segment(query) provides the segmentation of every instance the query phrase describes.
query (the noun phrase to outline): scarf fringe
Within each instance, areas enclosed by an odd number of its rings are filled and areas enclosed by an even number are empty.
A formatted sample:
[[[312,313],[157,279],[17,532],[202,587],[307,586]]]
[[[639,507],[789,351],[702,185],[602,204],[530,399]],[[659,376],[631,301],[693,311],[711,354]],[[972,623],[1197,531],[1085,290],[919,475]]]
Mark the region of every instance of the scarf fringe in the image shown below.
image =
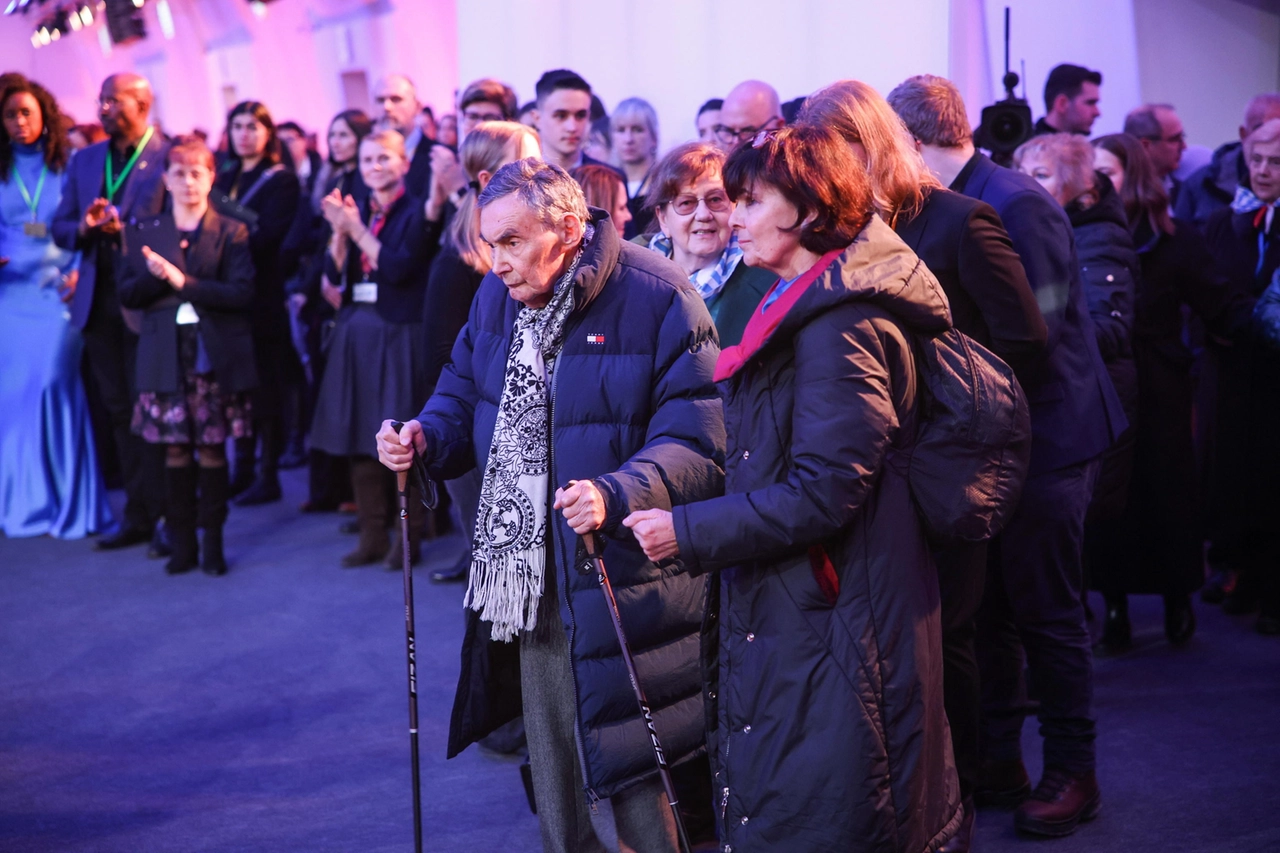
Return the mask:
[[[512,642],[521,631],[533,631],[537,625],[537,613],[543,587],[546,564],[545,553],[541,548],[528,552],[503,555],[489,563],[479,559],[473,559],[464,606],[478,612],[482,620],[491,622],[491,639],[500,642]]]

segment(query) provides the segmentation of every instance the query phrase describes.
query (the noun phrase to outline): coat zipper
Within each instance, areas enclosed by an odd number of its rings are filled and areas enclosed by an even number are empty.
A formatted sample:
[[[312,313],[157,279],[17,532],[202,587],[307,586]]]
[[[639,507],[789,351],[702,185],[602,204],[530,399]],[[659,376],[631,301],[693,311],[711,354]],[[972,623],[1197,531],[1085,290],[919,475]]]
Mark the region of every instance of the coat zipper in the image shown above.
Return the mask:
[[[577,675],[572,663],[572,652],[576,635],[576,624],[570,593],[571,578],[569,568],[572,559],[568,557],[560,524],[552,512],[548,521],[554,528],[558,548],[557,561],[564,555],[564,595],[570,619],[569,660],[574,689],[573,693],[575,724],[574,729],[579,761],[584,782],[584,790],[588,798],[592,813],[597,814],[599,797],[592,787],[585,756],[585,746],[581,731],[581,723],[578,718],[580,706],[579,697],[580,691]],[[558,356],[550,363],[551,383],[548,410],[549,465],[551,477],[550,487],[553,493],[559,480],[555,467],[554,414],[559,372]]]

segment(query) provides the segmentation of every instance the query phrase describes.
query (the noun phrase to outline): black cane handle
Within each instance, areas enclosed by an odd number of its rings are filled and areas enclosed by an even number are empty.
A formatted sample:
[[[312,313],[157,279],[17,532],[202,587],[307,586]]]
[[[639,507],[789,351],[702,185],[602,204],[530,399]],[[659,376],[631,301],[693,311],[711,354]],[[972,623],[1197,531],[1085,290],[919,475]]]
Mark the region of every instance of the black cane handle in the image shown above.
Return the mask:
[[[423,456],[415,451],[412,457],[412,466],[410,470],[414,477],[422,503],[429,510],[435,510],[439,503],[437,486],[434,480],[429,474],[426,461]],[[404,422],[392,421],[392,428],[398,433],[404,428]],[[398,479],[399,490],[404,491],[404,483]]]

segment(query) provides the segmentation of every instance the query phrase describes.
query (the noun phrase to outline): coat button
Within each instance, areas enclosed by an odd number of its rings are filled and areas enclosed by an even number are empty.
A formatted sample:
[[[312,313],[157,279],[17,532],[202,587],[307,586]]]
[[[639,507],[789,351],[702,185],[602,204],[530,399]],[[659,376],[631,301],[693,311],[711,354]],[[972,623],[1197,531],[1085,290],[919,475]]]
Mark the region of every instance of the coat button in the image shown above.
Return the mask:
[[[716,692],[713,690],[709,690],[707,695],[709,699],[714,700],[716,697]]]
[[[741,819],[740,823],[743,825],[747,824],[749,820],[749,817],[744,815]]]
[[[751,726],[752,725],[748,724],[744,726],[742,730],[743,734],[748,734],[751,730]]]
[[[733,849],[731,845],[726,844],[723,848],[723,853],[732,853],[732,849]]]
[[[748,450],[744,450],[742,456],[743,460],[745,460],[749,459],[750,455],[750,451]]]
[[[749,642],[754,642],[755,637],[754,633],[750,632],[746,635],[746,640]]]

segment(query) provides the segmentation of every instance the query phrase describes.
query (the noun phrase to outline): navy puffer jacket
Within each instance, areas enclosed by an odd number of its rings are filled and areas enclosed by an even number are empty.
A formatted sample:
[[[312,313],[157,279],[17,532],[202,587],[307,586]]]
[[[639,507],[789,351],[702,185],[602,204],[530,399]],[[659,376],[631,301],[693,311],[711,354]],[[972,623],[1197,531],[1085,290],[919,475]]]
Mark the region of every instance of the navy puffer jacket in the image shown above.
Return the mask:
[[[621,520],[634,510],[678,505],[723,493],[724,432],[722,411],[712,378],[719,351],[711,319],[700,297],[674,262],[620,240],[604,211],[592,210],[595,232],[575,277],[575,309],[568,322],[552,380],[552,487],[564,487],[570,480],[595,479],[607,502],[605,557],[629,641],[670,763],[699,754],[704,748],[704,709],[698,669],[698,635],[704,608],[703,582],[649,562]],[[601,590],[594,576],[579,574],[574,563],[578,539],[556,511],[551,547],[561,614],[569,639],[587,792],[606,798],[656,772],[652,749],[631,688]],[[434,472],[448,480],[485,464],[490,450],[514,322],[521,308],[496,275],[485,276],[433,397],[418,417],[426,433]],[[517,644],[490,641],[489,626],[468,609],[462,668],[450,732],[449,757],[521,713]]]

